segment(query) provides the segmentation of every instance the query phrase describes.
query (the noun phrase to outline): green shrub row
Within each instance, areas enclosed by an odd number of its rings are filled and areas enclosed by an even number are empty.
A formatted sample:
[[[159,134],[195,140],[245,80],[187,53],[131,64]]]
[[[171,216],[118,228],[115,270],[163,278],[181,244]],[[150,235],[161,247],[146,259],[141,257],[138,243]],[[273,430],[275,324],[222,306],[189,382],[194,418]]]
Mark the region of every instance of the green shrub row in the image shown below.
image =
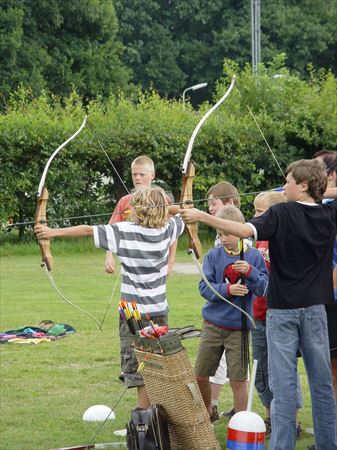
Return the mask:
[[[137,98],[129,99],[121,95],[93,101],[85,107],[75,92],[64,101],[46,94],[34,99],[28,90],[21,89],[12,95],[7,111],[0,118],[1,205],[0,218],[3,226],[9,221],[20,222],[33,221],[36,207],[36,192],[45,165],[52,152],[78,128],[84,117],[88,114],[88,124],[78,137],[59,153],[51,165],[46,182],[50,195],[47,215],[53,219],[106,213],[107,216],[93,217],[62,221],[57,223],[106,222],[118,199],[126,191],[103,151],[102,146],[127,187],[131,189],[130,164],[137,155],[146,154],[155,160],[157,180],[163,180],[177,201],[181,184],[181,166],[190,137],[199,120],[212,105],[205,102],[196,112],[188,103],[183,111],[181,101],[171,101],[160,97],[156,92],[140,93]],[[196,169],[193,198],[202,200],[210,186],[224,179],[232,182],[242,194],[243,211],[251,215],[252,196],[244,193],[256,192],[283,184],[283,176],[255,122],[259,125],[282,170],[294,159],[311,157],[314,152],[323,148],[333,150],[337,148],[337,80],[330,72],[312,72],[309,82],[288,73],[281,55],[268,67],[261,65],[257,76],[253,76],[249,65],[241,71],[233,61],[224,61],[224,78],[219,80],[214,102],[220,98],[228,87],[232,77],[236,74],[236,85],[230,96],[207,121],[196,138],[192,156]],[[206,208],[207,204],[200,200],[197,207]],[[249,113],[248,106],[254,114],[254,119]],[[25,228],[21,227],[21,238]]]

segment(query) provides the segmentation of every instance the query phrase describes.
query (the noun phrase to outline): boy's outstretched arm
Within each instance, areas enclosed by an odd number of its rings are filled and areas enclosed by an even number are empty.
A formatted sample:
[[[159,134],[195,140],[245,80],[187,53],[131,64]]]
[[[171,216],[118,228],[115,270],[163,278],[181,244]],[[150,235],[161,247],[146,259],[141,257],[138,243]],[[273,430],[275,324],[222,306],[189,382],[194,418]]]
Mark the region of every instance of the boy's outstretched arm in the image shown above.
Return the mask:
[[[34,228],[34,232],[38,240],[43,239],[49,239],[57,237],[74,237],[74,238],[78,237],[93,236],[93,230],[92,226],[86,225],[80,225],[72,227],[60,228],[50,228],[42,224],[37,224]]]
[[[188,209],[180,209],[179,212],[181,216],[185,223],[189,224],[190,223],[201,222],[225,233],[234,235],[241,238],[247,238],[253,236],[254,232],[252,228],[248,225],[233,221],[220,218],[194,208]]]

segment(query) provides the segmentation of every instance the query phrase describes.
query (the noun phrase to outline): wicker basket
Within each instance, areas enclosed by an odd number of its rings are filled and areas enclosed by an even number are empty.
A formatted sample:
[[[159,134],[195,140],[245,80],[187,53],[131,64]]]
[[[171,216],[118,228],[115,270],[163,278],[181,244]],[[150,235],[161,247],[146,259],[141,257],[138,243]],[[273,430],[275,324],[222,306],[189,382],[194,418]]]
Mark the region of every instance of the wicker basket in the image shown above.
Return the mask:
[[[146,389],[151,403],[158,403],[163,406],[168,416],[171,446],[176,450],[219,450],[219,444],[216,439],[213,427],[209,420],[209,416],[200,393],[192,368],[187,356],[185,348],[176,353],[166,356],[138,350],[134,350],[139,363],[144,362],[144,367],[142,371]]]

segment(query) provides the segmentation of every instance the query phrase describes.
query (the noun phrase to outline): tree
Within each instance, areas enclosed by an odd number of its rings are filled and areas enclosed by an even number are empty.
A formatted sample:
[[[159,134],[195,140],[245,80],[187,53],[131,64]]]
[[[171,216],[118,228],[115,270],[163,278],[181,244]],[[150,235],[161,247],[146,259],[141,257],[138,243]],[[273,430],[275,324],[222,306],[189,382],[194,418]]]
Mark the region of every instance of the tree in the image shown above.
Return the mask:
[[[114,0],[116,11],[120,23],[119,36],[126,48],[123,59],[125,65],[133,70],[133,81],[146,89],[153,85],[161,94],[178,98],[185,87],[206,81],[212,88],[222,74],[222,66],[224,58],[235,60],[242,69],[251,59],[251,30],[250,1],[215,0]],[[316,68],[330,69],[337,75],[337,35],[335,31],[337,20],[336,0],[306,0],[299,3],[293,0],[278,0],[261,3],[262,62],[267,63],[281,52],[287,54],[287,68],[308,77],[307,67],[310,63]],[[206,91],[199,91],[193,96],[205,99]]]
[[[119,36],[123,41],[126,48],[123,59],[126,65],[133,69],[133,80],[135,84],[140,84],[142,88],[147,89],[154,87],[164,94],[177,93],[185,83],[186,75],[179,66],[178,58],[179,56],[179,48],[174,41],[172,32],[167,22],[167,10],[170,10],[170,2],[164,2],[162,4],[156,0],[134,0],[127,2],[123,0],[113,2],[119,15],[120,31]]]
[[[298,2],[291,0],[278,0],[271,2],[267,2],[262,7],[262,56],[264,61],[269,61],[278,53],[283,52],[287,53],[287,66],[292,69],[305,74],[308,64],[312,64],[317,68],[331,69],[337,75],[337,37],[336,33],[337,13],[337,4],[335,0],[306,0],[302,2]]]
[[[7,101],[10,92],[15,90],[19,84],[30,87],[34,95],[39,95],[45,87],[58,96],[68,96],[74,87],[83,97],[93,97],[99,95],[108,95],[119,90],[127,90],[129,71],[124,68],[120,60],[123,50],[121,43],[116,38],[118,26],[114,8],[110,0],[74,0],[70,1],[54,0],[2,0],[2,7],[0,13],[1,34],[0,45],[0,89],[4,97],[3,102]]]

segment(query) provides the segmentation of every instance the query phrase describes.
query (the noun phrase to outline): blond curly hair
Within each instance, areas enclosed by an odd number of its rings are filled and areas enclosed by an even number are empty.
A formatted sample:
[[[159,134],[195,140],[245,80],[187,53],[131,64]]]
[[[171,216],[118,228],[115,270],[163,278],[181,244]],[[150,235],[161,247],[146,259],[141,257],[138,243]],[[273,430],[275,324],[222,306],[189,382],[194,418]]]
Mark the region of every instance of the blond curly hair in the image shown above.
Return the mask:
[[[130,203],[133,209],[131,219],[136,223],[147,228],[161,228],[168,222],[168,213],[167,198],[163,189],[159,187],[154,187],[152,188],[145,188],[135,191],[132,195]]]

